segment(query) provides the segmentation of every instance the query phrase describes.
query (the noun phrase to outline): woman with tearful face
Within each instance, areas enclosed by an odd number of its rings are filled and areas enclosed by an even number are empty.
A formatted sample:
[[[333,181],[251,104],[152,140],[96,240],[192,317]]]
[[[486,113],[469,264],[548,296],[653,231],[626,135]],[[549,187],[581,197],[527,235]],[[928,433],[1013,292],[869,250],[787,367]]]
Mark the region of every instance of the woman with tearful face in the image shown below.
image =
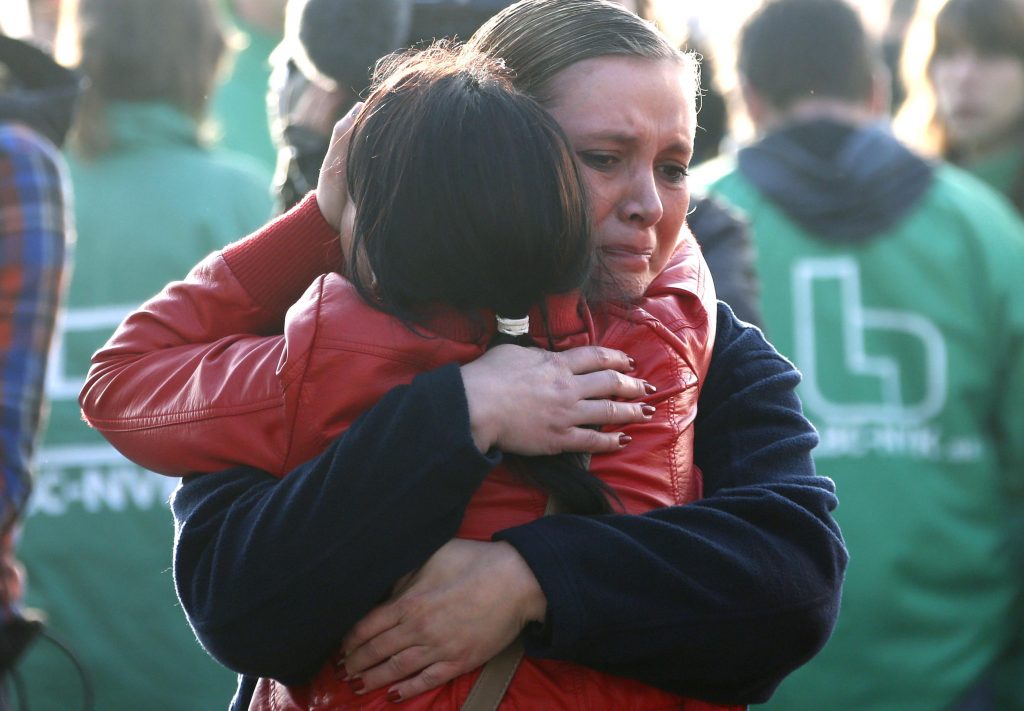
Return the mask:
[[[601,397],[584,350],[544,357],[507,346],[461,368],[450,412],[464,412],[466,437],[481,450],[534,454],[571,449],[595,451],[590,470],[606,481],[616,476],[626,510],[598,516],[557,514],[499,525],[487,541],[451,540],[487,471],[452,451],[451,423],[430,406],[446,389],[442,369],[392,393],[313,460],[278,471],[282,480],[250,467],[188,478],[176,495],[176,573],[181,600],[200,639],[219,660],[243,674],[235,708],[283,703],[282,684],[308,685],[297,707],[401,701],[459,706],[478,668],[522,633],[527,654],[504,698],[507,707],[699,708],[702,703],[742,705],[765,699],[783,677],[822,646],[834,623],[846,552],[830,512],[836,503],[830,481],[815,475],[809,452],[817,441],[793,393],[799,376],[754,329],[742,327],[723,304],[703,322],[679,318],[679,309],[710,287],[684,224],[688,205],[686,178],[695,124],[695,66],[647,23],[603,0],[524,0],[498,14],[471,39],[469,48],[504,61],[518,89],[537,99],[565,131],[588,191],[598,266],[587,295],[598,343],[630,353],[639,376],[658,388],[643,401],[658,408],[652,419],[597,434],[576,426],[597,421],[589,397]],[[222,257],[240,279],[285,266],[298,276],[250,286],[270,312],[294,301],[294,282],[315,277],[339,259],[324,248],[333,227],[345,233],[345,180],[329,154],[317,193],[291,213]],[[158,352],[119,372],[117,359],[134,357],[115,340],[99,357],[82,399],[85,414],[124,450],[133,447],[132,423],[114,421],[131,407],[121,395],[152,375]],[[692,457],[701,478],[681,478],[671,462],[686,452],[636,446],[656,427],[675,427],[695,416]],[[714,339],[708,371],[659,371],[666,349],[644,347],[652,333],[670,337],[686,354]],[[633,472],[655,468],[683,498],[644,513],[635,503],[650,492],[625,486]],[[182,447],[142,448],[168,471],[188,472]],[[298,529],[334,544],[313,549],[290,543]],[[554,382],[561,396],[542,408],[530,397]],[[621,677],[608,688],[573,680]],[[349,546],[353,534],[388,546]],[[270,574],[282,576],[278,585],[260,584]]]

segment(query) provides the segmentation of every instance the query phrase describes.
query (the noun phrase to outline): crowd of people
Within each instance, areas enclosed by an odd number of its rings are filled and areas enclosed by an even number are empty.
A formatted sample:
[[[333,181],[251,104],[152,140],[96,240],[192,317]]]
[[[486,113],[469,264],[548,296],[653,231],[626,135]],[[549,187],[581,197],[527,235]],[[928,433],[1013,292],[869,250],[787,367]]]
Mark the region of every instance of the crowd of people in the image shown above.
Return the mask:
[[[1024,0],[893,0],[882,30],[849,0],[767,0],[746,5],[735,37],[688,33],[661,0],[20,0],[0,10],[0,475],[0,706],[124,711],[528,708],[1024,711],[1024,203]]]

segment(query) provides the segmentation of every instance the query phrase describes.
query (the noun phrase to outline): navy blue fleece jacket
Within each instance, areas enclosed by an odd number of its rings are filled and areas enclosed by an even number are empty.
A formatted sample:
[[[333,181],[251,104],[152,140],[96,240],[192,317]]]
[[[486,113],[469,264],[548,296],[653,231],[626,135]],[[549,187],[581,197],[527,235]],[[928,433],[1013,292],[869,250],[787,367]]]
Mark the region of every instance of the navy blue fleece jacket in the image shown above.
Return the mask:
[[[810,453],[818,440],[794,392],[800,374],[765,341],[760,331],[737,322],[728,307],[720,304],[714,357],[698,404],[695,459],[705,476],[705,499],[640,515],[552,516],[495,535],[516,547],[533,570],[548,600],[548,624],[527,631],[528,654],[572,661],[690,696],[725,703],[754,703],[766,699],[783,677],[819,650],[833,629],[847,556],[831,512],[837,503],[831,480],[816,475]],[[337,648],[345,631],[387,595],[395,579],[416,567],[456,533],[467,501],[499,459],[479,454],[470,437],[467,405],[458,368],[449,365],[392,391],[322,454],[281,479],[247,468],[186,478],[172,501],[177,528],[173,569],[180,599],[199,640],[216,659],[242,675],[234,708],[246,708],[255,677],[264,676],[290,683],[304,683]]]

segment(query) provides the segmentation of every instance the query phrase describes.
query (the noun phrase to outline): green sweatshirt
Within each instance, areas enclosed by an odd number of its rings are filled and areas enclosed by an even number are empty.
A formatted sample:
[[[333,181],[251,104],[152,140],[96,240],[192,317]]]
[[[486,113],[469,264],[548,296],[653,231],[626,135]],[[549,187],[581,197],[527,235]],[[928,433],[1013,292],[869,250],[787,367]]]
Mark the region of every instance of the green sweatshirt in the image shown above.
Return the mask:
[[[851,555],[838,625],[825,650],[786,680],[766,708],[790,711],[942,711],[968,691],[1023,628],[1013,604],[1024,590],[1021,565],[1024,538],[1012,522],[1024,509],[1024,226],[1004,200],[972,177],[952,167],[927,168],[880,133],[867,143],[862,132],[849,132],[852,150],[821,156],[802,147],[799,129],[739,158],[742,170],[724,160],[698,174],[710,191],[746,211],[755,232],[766,336],[804,372],[800,393],[808,416],[822,435],[815,457],[818,472],[835,479],[840,505],[836,513]],[[886,203],[888,195],[915,183],[915,194]],[[832,230],[838,223],[875,225],[866,231]],[[889,186],[887,179],[905,167],[910,171]]]
[[[171,280],[183,278],[198,259],[262,225],[272,212],[268,173],[248,158],[199,147],[194,122],[170,106],[159,104],[124,104],[111,107],[109,119],[115,148],[94,162],[70,158],[78,237],[61,336],[52,360],[48,394],[52,401],[50,421],[39,456],[30,511],[19,548],[29,576],[27,603],[46,612],[51,630],[75,649],[93,680],[97,711],[192,711],[222,708],[234,687],[234,676],[211,660],[197,644],[176,599],[170,571],[173,525],[166,499],[177,481],[141,470],[123,458],[80,419],[76,398],[93,352],[105,342],[122,318]],[[78,677],[70,663],[44,640],[32,647],[21,669],[31,709],[78,709],[83,694]]]

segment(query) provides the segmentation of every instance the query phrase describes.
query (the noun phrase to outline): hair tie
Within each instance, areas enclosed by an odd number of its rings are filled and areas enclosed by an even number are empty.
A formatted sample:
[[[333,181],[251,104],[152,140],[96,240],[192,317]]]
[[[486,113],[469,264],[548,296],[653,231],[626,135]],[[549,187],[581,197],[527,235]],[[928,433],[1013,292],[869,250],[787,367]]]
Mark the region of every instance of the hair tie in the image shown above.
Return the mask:
[[[512,336],[519,336],[528,334],[529,330],[529,316],[516,319],[507,319],[496,315],[497,327],[498,332]]]

